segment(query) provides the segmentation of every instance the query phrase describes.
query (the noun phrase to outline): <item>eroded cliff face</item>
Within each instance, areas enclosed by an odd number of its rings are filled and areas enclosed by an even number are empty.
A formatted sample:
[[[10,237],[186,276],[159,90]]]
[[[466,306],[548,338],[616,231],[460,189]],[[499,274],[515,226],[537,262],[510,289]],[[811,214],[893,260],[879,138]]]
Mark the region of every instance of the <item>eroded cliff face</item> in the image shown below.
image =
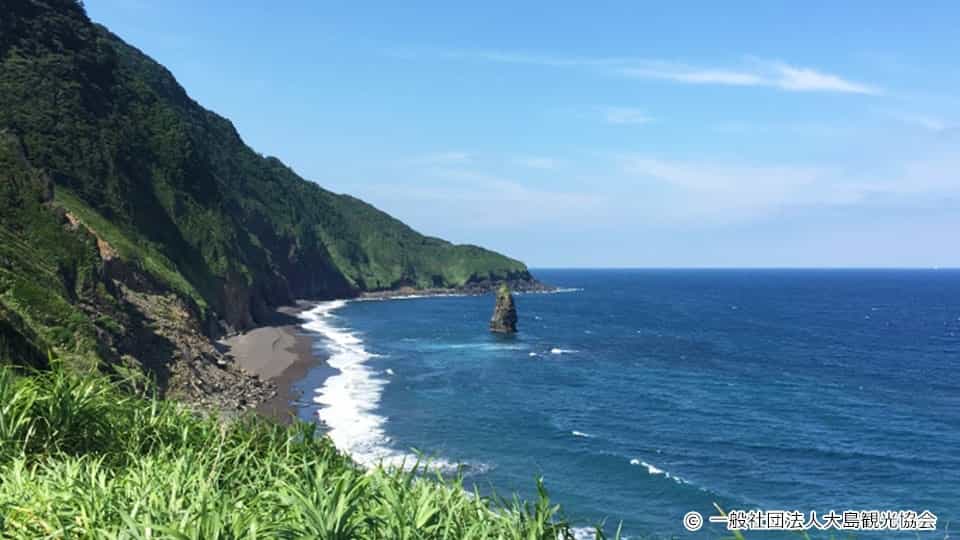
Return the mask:
[[[150,374],[166,396],[201,405],[226,410],[244,410],[275,395],[276,390],[273,384],[253,376],[239,369],[213,343],[203,332],[201,323],[194,309],[175,294],[162,291],[133,290],[123,282],[116,282],[130,317],[123,335],[132,337],[127,346],[122,348],[121,362],[123,366]]]
[[[91,223],[57,203],[56,187],[46,172],[30,163],[18,136],[0,129],[0,203],[5,207],[0,217],[0,359],[43,368],[50,356],[70,364],[72,369],[101,369],[119,374],[133,386],[146,387],[152,380],[161,394],[221,409],[244,409],[270,396],[274,388],[236,369],[215,346],[203,327],[200,307],[142,268],[142,264],[124,258],[118,249]]]
[[[95,274],[96,284],[94,297],[84,305],[85,314],[94,321],[101,366],[132,378],[133,383],[142,376],[148,378],[141,385],[153,385],[164,396],[207,407],[223,410],[245,410],[275,395],[275,385],[239,370],[214,344],[209,333],[205,331],[198,307],[131,263],[120,258],[116,249],[77,216],[56,206],[51,199],[47,201],[56,215],[63,216],[62,228],[68,234],[93,238],[99,260]],[[230,327],[223,320],[215,335]]]
[[[147,374],[164,396],[223,410],[245,410],[276,394],[274,386],[238,369],[214,344],[212,336],[206,333],[197,306],[123,261],[115,259],[104,259],[104,279],[109,280],[119,313],[114,316],[120,326],[113,329],[114,359],[122,368]],[[114,250],[98,236],[98,245],[102,259]],[[216,332],[221,332],[226,325],[222,320]]]
[[[490,323],[490,331],[497,333],[502,333],[511,334],[517,332],[517,325],[518,317],[514,299],[508,287],[504,284],[497,290],[494,311]]]
[[[76,0],[10,0],[0,14],[0,359],[41,365],[49,352],[77,366],[144,372],[157,379],[161,389],[196,401],[213,394],[232,407],[261,395],[263,386],[234,371],[213,344],[216,338],[267,322],[275,308],[299,298],[329,299],[400,288],[485,291],[506,280],[517,288],[539,287],[522,262],[477,246],[455,244],[423,235],[361,200],[326,190],[302,178],[276,158],[262,156],[245,144],[230,121],[197,104],[164,67],[90,19]]]

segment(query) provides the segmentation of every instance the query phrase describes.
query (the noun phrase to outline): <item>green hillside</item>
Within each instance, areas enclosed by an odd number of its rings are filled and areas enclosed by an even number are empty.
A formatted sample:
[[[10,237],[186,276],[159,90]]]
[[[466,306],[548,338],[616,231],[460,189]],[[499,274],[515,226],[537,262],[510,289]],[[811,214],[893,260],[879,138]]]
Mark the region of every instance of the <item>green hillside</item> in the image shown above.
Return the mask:
[[[0,351],[41,364],[48,351],[92,365],[103,359],[110,365],[149,369],[163,380],[194,377],[170,364],[219,359],[209,340],[225,331],[248,328],[266,320],[274,307],[301,298],[349,297],[361,292],[399,288],[486,286],[505,279],[518,288],[536,284],[523,263],[479,247],[458,245],[422,235],[360,200],[328,191],[298,175],[276,158],[264,157],[245,145],[230,122],[194,102],[166,69],[88,18],[80,2],[69,0],[1,0],[0,5]]]

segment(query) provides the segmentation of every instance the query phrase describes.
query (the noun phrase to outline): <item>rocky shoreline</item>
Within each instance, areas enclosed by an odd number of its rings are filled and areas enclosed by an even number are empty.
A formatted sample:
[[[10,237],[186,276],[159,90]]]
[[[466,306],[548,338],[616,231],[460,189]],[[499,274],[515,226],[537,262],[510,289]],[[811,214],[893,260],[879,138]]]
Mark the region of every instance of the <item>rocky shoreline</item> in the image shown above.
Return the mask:
[[[546,293],[556,291],[556,287],[551,286],[535,280],[508,280],[504,281],[481,281],[470,283],[462,287],[448,288],[425,288],[403,287],[394,289],[363,292],[358,297],[362,299],[386,299],[416,296],[468,296],[495,293],[502,284],[506,284],[511,291],[521,293]]]
[[[296,416],[296,407],[292,404],[301,397],[294,387],[309,371],[323,364],[323,358],[316,355],[313,349],[313,337],[300,326],[299,314],[315,306],[316,302],[300,300],[295,305],[278,308],[268,323],[244,332],[226,336],[216,342],[218,352],[223,356],[226,365],[220,370],[241,375],[242,382],[235,381],[229,389],[221,386],[203,397],[196,396],[189,400],[206,407],[218,408],[230,414],[249,409],[286,423]],[[460,295],[482,295],[494,292],[505,282],[482,281],[455,288],[438,288],[418,289],[411,287],[361,293],[352,299],[382,300],[415,296],[420,297]],[[523,293],[542,293],[555,291],[555,288],[534,280],[511,280],[506,282],[512,291]]]
[[[278,308],[271,325],[261,326],[246,332],[226,337],[218,341],[219,346],[234,367],[249,377],[269,385],[270,393],[262,399],[250,404],[250,408],[259,413],[283,422],[289,422],[297,413],[291,403],[301,397],[294,391],[294,384],[312,368],[322,363],[322,358],[317,358],[313,351],[314,338],[301,328],[298,314],[315,306],[312,302],[298,301],[296,305]]]

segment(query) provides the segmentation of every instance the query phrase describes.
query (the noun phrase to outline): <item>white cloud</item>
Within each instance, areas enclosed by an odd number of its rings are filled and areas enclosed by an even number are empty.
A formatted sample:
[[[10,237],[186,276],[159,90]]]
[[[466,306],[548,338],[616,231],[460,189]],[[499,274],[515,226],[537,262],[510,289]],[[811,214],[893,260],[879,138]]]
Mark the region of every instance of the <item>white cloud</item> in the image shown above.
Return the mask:
[[[651,61],[620,67],[619,72],[627,77],[667,80],[689,84],[739,86],[771,87],[794,92],[831,92],[875,95],[882,93],[878,88],[844,79],[836,75],[826,73],[809,68],[797,67],[781,62],[772,62],[757,60],[750,65],[737,69],[710,67],[699,67],[676,63],[660,61]]]
[[[645,112],[637,108],[623,107],[605,107],[601,111],[606,122],[612,124],[645,124],[653,121]]]
[[[753,161],[749,158],[721,160],[707,158],[673,159],[659,155],[635,153],[590,153],[558,158],[534,155],[507,156],[489,163],[467,152],[444,152],[425,155],[411,161],[402,183],[383,182],[352,187],[353,192],[426,231],[442,230],[447,222],[480,233],[518,227],[556,228],[580,224],[600,227],[677,226],[748,223],[785,213],[815,212],[819,209],[854,209],[880,215],[895,208],[910,212],[960,201],[960,155],[952,143],[937,147],[925,146],[920,153],[877,157],[856,167],[831,164]],[[551,171],[549,185],[519,176],[508,177],[484,172],[486,168],[501,169],[506,164]]]
[[[771,68],[776,75],[769,80],[772,84],[786,90],[797,91],[827,91],[847,93],[866,94],[876,95],[881,93],[879,89],[871,86],[843,79],[838,76],[820,72],[812,69],[796,67],[778,62],[771,64]]]
[[[535,65],[549,67],[594,69],[631,78],[666,80],[685,84],[754,87],[767,87],[794,92],[827,92],[872,95],[878,95],[884,93],[879,87],[855,81],[813,68],[797,66],[780,61],[763,60],[748,56],[739,66],[698,66],[662,59],[615,57],[563,57],[502,51],[435,51],[426,55],[458,59],[471,59],[501,63]],[[387,52],[394,56],[411,59],[423,56],[424,52],[392,50]]]
[[[664,160],[643,156],[622,156],[620,160],[622,171],[643,183],[642,187],[653,192],[657,202],[652,201],[657,213],[668,219],[717,219],[737,221],[765,214],[784,205],[799,203],[798,197],[811,193],[810,188],[820,182],[825,173],[815,168],[782,165],[776,166],[695,162]]]
[[[414,185],[378,184],[361,187],[358,195],[426,230],[432,230],[431,223],[457,222],[479,229],[508,229],[527,225],[562,224],[577,220],[589,221],[597,216],[605,215],[609,203],[606,195],[598,192],[552,190],[527,186],[519,181],[471,170],[438,168],[423,171]]]
[[[765,81],[762,77],[748,73],[715,68],[701,68],[660,61],[653,61],[625,67],[618,70],[621,74],[629,77],[640,78],[659,79],[691,84],[712,84],[738,86],[754,86],[763,85]]]
[[[633,177],[636,186],[650,194],[645,206],[651,213],[673,221],[707,220],[724,221],[746,221],[789,208],[806,207],[857,206],[875,204],[900,206],[960,197],[960,160],[952,155],[927,157],[890,164],[882,174],[846,170],[833,167],[814,167],[791,164],[755,164],[666,160],[640,155],[618,156],[620,170],[628,177]]]

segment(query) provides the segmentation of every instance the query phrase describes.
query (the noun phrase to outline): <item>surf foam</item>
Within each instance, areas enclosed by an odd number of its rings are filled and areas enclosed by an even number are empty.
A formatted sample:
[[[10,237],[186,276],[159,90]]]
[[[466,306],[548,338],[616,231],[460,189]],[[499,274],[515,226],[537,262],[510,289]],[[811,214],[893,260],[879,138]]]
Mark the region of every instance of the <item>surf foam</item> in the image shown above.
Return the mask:
[[[570,529],[575,540],[592,540],[596,538],[596,529],[592,527],[574,527]]]
[[[350,455],[354,461],[367,468],[380,464],[390,467],[412,467],[418,460],[416,455],[394,451],[388,445],[390,441],[383,428],[388,418],[376,413],[386,381],[378,376],[379,372],[373,369],[366,362],[375,356],[364,349],[362,340],[353,332],[334,324],[336,317],[333,312],[345,306],[347,301],[337,300],[322,303],[300,315],[304,321],[303,328],[319,334],[326,339],[330,355],[327,364],[340,372],[326,379],[322,387],[315,390],[314,402],[323,406],[316,413],[328,430],[327,434],[338,449]],[[450,471],[456,470],[457,466],[441,459],[429,459],[428,467],[433,470]]]
[[[661,475],[678,483],[686,483],[686,481],[681,478],[642,460],[634,458],[630,460],[630,464],[632,465],[645,467],[649,475]]]

